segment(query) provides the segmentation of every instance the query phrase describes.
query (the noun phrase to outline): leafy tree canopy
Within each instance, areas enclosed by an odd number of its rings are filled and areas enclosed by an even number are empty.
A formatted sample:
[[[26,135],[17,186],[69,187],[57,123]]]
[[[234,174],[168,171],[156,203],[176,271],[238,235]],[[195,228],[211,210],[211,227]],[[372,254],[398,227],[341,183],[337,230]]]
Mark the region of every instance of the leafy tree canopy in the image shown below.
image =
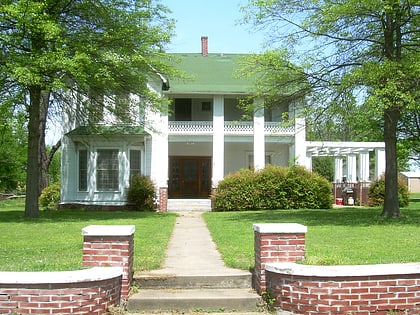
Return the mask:
[[[244,15],[244,23],[250,23],[257,29],[267,31],[268,41],[280,51],[279,58],[285,58],[297,65],[294,69],[283,70],[291,73],[278,75],[277,85],[292,86],[307,94],[306,99],[312,117],[331,117],[336,120],[336,114],[347,110],[353,114],[353,121],[367,122],[366,127],[379,126],[383,131],[382,137],[386,145],[386,198],[383,211],[384,216],[400,216],[397,189],[397,138],[404,135],[398,127],[412,121],[410,116],[420,110],[419,98],[420,64],[420,6],[417,2],[408,0],[281,0],[251,0],[242,8]],[[358,125],[354,124],[351,129],[358,130]],[[257,64],[256,72],[263,73]],[[348,119],[344,119],[345,125],[352,122]],[[310,94],[306,93],[308,84],[310,88]],[[295,81],[298,77],[305,81]],[[374,123],[369,123],[372,117]]]
[[[104,96],[114,102],[116,96],[132,94],[142,95],[142,100],[155,107],[159,106],[156,96],[149,90],[148,83],[158,73],[172,74],[172,69],[166,65],[168,56],[162,52],[172,35],[173,21],[166,17],[168,10],[154,0],[69,0],[3,0],[0,5],[0,78],[4,83],[1,90],[12,90],[25,96],[27,101],[28,123],[28,152],[27,195],[24,215],[31,217],[38,216],[38,199],[42,154],[45,150],[44,137],[46,116],[60,112],[65,102],[84,95],[90,101],[86,111],[91,118],[111,102],[104,102]],[[118,108],[110,107],[109,111],[118,113]]]

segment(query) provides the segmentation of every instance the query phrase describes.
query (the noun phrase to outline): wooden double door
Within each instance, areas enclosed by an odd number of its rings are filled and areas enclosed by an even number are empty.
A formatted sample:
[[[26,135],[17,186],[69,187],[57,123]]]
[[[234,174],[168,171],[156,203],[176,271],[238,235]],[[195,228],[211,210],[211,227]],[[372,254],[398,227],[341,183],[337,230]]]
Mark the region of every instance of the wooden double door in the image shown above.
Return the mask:
[[[209,198],[211,193],[211,157],[173,156],[169,157],[169,183],[168,192],[169,198],[176,199],[198,199]]]

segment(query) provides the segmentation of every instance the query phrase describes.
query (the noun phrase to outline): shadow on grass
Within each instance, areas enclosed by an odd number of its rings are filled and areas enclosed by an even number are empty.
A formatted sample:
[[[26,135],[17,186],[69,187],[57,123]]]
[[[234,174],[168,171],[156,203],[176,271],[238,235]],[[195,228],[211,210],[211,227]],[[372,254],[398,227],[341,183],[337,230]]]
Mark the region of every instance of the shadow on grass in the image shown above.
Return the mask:
[[[270,210],[254,211],[232,212],[220,212],[208,214],[211,216],[220,216],[220,220],[225,220],[240,221],[244,223],[249,222],[249,224],[262,223],[299,223],[308,226],[338,225],[347,226],[361,226],[384,225],[420,225],[420,204],[401,209],[402,217],[398,219],[390,218],[384,218],[380,216],[382,209],[377,207],[371,207],[337,208],[326,210],[300,209],[298,210]]]

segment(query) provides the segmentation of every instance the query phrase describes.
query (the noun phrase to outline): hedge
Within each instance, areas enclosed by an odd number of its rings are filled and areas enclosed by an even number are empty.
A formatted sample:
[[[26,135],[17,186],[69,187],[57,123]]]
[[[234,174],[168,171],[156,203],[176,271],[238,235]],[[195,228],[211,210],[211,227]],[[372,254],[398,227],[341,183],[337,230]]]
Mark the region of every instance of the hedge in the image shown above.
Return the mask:
[[[333,198],[331,188],[331,184],[323,177],[315,173],[313,173],[300,166],[284,167],[269,165],[261,171],[255,171],[247,169],[242,169],[239,171],[228,175],[219,183],[217,189],[212,193],[213,206],[213,210],[218,211],[231,211],[248,210],[271,209],[297,209],[301,208],[322,209],[328,209],[332,207],[332,202]]]

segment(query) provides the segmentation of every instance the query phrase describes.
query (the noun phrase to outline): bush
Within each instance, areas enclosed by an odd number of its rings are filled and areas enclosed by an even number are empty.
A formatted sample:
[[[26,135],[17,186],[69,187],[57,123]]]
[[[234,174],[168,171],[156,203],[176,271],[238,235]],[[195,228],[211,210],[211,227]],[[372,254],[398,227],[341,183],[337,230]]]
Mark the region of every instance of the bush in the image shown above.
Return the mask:
[[[368,196],[369,198],[369,205],[374,206],[381,206],[384,204],[385,194],[385,177],[381,177],[373,182],[369,188]],[[398,178],[398,191],[399,207],[405,207],[409,205],[409,200],[410,196],[409,193],[408,188],[405,182],[402,178]]]
[[[214,210],[219,211],[251,210],[256,209],[297,209],[301,208],[324,209],[328,209],[332,207],[332,196],[330,184],[326,179],[316,173],[312,173],[299,166],[294,166],[290,168],[269,165],[264,169],[255,173],[253,170],[243,169],[238,172],[228,175],[219,184],[217,188],[212,195]]]
[[[155,186],[151,179],[149,177],[139,174],[137,174],[132,177],[130,186],[127,192],[127,199],[129,203],[133,204],[136,210],[149,211],[155,209],[156,191]]]
[[[60,202],[60,182],[56,182],[43,189],[39,199],[39,203],[42,209],[45,210],[57,210]]]

